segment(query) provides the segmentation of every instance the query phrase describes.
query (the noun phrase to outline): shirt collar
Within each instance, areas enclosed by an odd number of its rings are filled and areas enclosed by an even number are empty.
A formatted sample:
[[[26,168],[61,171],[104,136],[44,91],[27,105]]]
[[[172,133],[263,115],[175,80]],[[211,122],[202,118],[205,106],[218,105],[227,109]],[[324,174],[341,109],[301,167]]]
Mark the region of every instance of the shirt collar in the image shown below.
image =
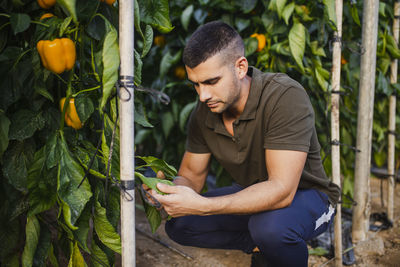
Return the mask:
[[[252,77],[249,95],[247,100],[243,111],[238,120],[250,120],[255,119],[257,109],[262,91],[261,76],[262,72],[253,67],[249,67],[248,75]],[[206,126],[213,129],[217,133],[223,134],[225,135],[229,135],[224,125],[220,114],[214,113],[209,111],[205,122]]]

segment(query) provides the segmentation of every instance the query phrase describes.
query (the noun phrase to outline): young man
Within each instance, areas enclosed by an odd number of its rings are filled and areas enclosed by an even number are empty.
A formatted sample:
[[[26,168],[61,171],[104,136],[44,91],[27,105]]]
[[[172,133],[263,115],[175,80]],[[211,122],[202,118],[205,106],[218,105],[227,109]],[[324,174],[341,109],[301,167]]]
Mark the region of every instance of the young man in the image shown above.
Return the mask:
[[[193,83],[200,100],[189,121],[187,146],[174,187],[159,183],[159,190],[169,194],[163,195],[152,193],[172,219],[166,223],[166,230],[171,239],[181,244],[208,248],[239,249],[249,253],[259,250],[268,266],[307,266],[308,256],[306,241],[325,231],[332,220],[340,192],[338,187],[327,178],[320,159],[320,149],[314,123],[314,113],[307,94],[300,84],[283,74],[263,73],[249,66],[244,54],[243,41],[235,30],[223,22],[211,22],[200,27],[192,36],[185,47],[183,58],[189,81]],[[199,195],[207,177],[211,155],[230,173],[235,182],[232,186],[218,189]]]

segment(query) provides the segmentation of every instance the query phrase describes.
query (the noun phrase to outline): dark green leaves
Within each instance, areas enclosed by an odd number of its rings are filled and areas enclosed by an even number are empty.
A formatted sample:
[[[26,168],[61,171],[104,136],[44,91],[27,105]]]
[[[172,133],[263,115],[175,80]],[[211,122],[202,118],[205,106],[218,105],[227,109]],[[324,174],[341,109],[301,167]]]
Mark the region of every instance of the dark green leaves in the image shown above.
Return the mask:
[[[304,72],[304,68],[302,60],[303,60],[303,56],[305,51],[306,38],[305,37],[305,28],[302,24],[298,22],[293,25],[289,33],[289,45],[291,53],[297,64],[301,70],[303,72]]]
[[[15,188],[21,191],[26,191],[28,169],[32,161],[33,156],[34,152],[34,147],[32,143],[28,141],[18,142],[13,144],[13,146],[6,151],[3,156],[3,174]]]
[[[8,133],[9,131],[10,121],[6,116],[4,113],[0,112],[0,158],[1,158],[3,153],[7,148],[9,141]]]
[[[34,157],[33,162],[28,171],[27,185],[29,193],[28,195],[29,205],[29,215],[34,215],[44,211],[48,210],[55,205],[56,201],[57,185],[57,172],[55,168],[48,170],[46,166],[46,147],[44,147],[36,152]]]
[[[77,229],[74,225],[92,195],[90,186],[87,180],[84,180],[79,189],[78,186],[84,176],[84,172],[81,166],[72,158],[64,140],[61,137],[60,143],[62,151],[58,170],[58,193],[59,197],[62,202],[62,207],[65,221],[71,229]]]
[[[31,20],[29,16],[29,15],[22,13],[12,13],[10,17],[11,26],[15,35],[18,33],[25,31],[30,25]]]
[[[109,248],[116,252],[121,254],[121,244],[120,237],[108,220],[106,214],[106,209],[102,207],[98,201],[95,202],[94,226],[96,232],[101,242]]]
[[[40,232],[40,227],[39,222],[35,216],[31,216],[27,218],[26,229],[26,240],[24,250],[22,256],[22,266],[24,267],[28,267],[32,266],[33,262],[33,258],[35,253],[39,238]]]
[[[65,10],[71,15],[74,22],[77,23],[78,21],[77,22],[76,5],[76,0],[58,0],[57,3],[61,5],[64,9]]]
[[[106,35],[104,40],[102,53],[103,73],[102,81],[103,85],[103,95],[100,106],[102,110],[106,103],[118,78],[118,70],[120,61],[118,43],[118,37],[117,32],[110,22],[106,21]]]
[[[137,158],[138,158],[146,162],[146,164],[145,165],[141,165],[135,168],[137,169],[145,167],[149,167],[156,173],[161,170],[163,172],[167,179],[172,180],[174,179],[177,173],[176,169],[172,166],[165,162],[164,160],[160,159],[150,156],[146,157],[142,157],[138,156]]]
[[[189,5],[189,6],[185,8],[181,15],[181,22],[183,27],[187,32],[188,28],[190,22],[190,19],[193,13],[194,8],[193,5]]]
[[[143,22],[147,23],[156,28],[162,33],[166,33],[170,32],[173,28],[170,21],[169,16],[169,11],[168,0],[161,0],[155,1],[141,0],[139,1],[140,13]]]
[[[21,109],[11,117],[11,124],[9,132],[9,136],[10,140],[17,140],[21,141],[30,137],[36,132],[34,131],[41,129],[45,123],[44,119],[40,113],[36,113],[32,111],[28,110]]]
[[[78,115],[82,123],[84,123],[90,116],[94,111],[95,110],[94,107],[92,100],[87,96],[83,94],[79,94],[75,99],[75,104]]]

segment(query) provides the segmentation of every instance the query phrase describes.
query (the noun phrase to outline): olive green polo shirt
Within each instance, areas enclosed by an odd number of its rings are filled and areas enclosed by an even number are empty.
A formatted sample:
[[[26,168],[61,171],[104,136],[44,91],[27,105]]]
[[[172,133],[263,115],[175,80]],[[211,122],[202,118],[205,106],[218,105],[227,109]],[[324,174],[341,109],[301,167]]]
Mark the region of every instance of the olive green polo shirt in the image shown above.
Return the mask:
[[[186,145],[187,151],[194,153],[211,153],[233,178],[235,182],[245,187],[268,179],[265,156],[265,149],[278,150],[290,150],[308,152],[307,157],[298,188],[315,188],[327,194],[331,203],[336,204],[339,198],[340,192],[339,187],[328,179],[323,168],[320,156],[320,147],[315,129],[314,112],[308,96],[306,92],[301,85],[286,75],[279,73],[264,73],[254,68],[249,68],[248,75],[252,77],[249,95],[243,112],[238,119],[233,122],[233,137],[225,128],[221,114],[212,113],[205,103],[199,102],[191,115],[188,126],[188,137]]]

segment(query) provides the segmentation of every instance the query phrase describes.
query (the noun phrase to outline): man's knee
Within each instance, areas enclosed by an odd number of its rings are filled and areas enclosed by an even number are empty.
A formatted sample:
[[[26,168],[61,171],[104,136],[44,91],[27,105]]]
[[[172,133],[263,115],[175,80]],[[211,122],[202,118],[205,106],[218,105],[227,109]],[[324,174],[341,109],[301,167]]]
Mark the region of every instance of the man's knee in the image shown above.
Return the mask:
[[[168,236],[174,241],[182,245],[186,245],[185,239],[186,241],[189,233],[190,233],[190,228],[189,230],[190,225],[187,217],[181,217],[179,218],[173,218],[170,220],[166,221],[165,228],[165,230]]]
[[[271,220],[262,216],[256,215],[250,218],[249,223],[249,230],[253,240],[257,246],[268,250],[273,249],[281,248],[282,246],[293,245],[297,244],[303,241],[298,233],[288,225],[283,222],[280,223],[275,220]]]

